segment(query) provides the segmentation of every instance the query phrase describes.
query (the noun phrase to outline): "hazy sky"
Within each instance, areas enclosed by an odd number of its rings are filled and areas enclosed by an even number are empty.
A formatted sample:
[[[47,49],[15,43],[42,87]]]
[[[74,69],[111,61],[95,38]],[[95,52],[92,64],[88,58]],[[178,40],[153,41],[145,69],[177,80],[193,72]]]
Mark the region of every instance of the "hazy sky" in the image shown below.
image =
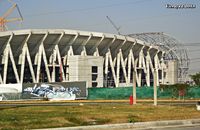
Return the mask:
[[[37,28],[54,28],[75,29],[80,30],[101,32],[116,33],[116,31],[106,18],[107,15],[114,21],[116,25],[121,27],[121,32],[125,34],[147,32],[164,32],[184,43],[188,45],[184,47],[186,47],[190,51],[188,52],[191,59],[191,73],[195,72],[200,71],[200,0],[12,0],[18,4],[23,15],[24,19],[23,23],[22,28],[26,29]],[[165,4],[192,4],[197,7],[193,9],[167,9]],[[0,0],[0,6],[3,1],[7,1],[5,0]],[[2,7],[0,11],[3,9]]]

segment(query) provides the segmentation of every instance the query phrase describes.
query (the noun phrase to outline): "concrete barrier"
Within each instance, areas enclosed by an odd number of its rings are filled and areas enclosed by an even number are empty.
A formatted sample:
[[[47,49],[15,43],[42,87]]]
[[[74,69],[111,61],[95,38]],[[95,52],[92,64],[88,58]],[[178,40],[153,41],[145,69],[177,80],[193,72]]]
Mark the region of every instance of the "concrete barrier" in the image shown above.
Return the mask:
[[[143,122],[129,123],[117,124],[101,125],[84,126],[72,127],[55,128],[41,129],[36,129],[39,130],[112,130],[129,129],[136,129],[149,128],[164,127],[168,127],[183,126],[187,126],[200,125],[200,119],[190,119],[188,120],[175,120],[159,121]]]

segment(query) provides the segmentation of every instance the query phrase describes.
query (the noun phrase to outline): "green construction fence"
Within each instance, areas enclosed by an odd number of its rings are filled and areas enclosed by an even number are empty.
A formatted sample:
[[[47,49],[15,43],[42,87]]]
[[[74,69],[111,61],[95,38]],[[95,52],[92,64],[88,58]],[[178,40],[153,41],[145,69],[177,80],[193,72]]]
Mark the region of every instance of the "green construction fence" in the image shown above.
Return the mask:
[[[112,100],[116,99],[129,99],[130,95],[134,94],[133,93],[133,91],[132,87],[119,87],[117,88],[88,88],[88,99],[92,100],[107,99],[107,100],[112,99]],[[136,94],[138,99],[152,99],[153,97],[153,87],[137,87],[136,90]],[[186,93],[185,94],[184,98],[187,99],[193,99],[200,98],[200,86],[195,86],[197,87],[190,87]],[[158,98],[163,99],[172,98],[179,98],[178,92],[177,95],[174,97],[173,92],[174,91],[169,89],[167,90],[161,90],[158,86],[157,92]]]

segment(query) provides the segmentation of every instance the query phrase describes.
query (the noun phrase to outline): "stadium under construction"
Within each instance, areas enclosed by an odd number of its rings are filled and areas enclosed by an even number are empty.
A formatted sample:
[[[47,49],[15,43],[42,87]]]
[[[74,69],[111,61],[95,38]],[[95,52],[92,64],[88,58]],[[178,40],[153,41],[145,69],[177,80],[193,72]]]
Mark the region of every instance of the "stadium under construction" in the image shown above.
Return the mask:
[[[104,33],[82,31],[76,30],[54,29],[33,29],[27,30],[8,31],[0,32],[0,84],[12,84],[35,83],[39,83],[43,82],[50,83],[57,82],[80,81],[87,81],[87,87],[112,87],[131,86],[133,79],[133,72],[135,72],[137,86],[152,86],[154,77],[157,77],[157,85],[162,84],[173,84],[179,82],[184,82],[183,80],[187,74],[189,63],[189,61],[186,50],[174,39],[163,33],[151,33],[124,35],[120,35]]]

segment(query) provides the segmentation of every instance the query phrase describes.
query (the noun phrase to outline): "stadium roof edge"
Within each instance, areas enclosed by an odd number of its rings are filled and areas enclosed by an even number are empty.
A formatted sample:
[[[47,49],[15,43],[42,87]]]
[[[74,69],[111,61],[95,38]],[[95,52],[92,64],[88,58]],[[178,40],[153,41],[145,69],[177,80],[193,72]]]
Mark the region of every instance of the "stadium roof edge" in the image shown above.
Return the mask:
[[[14,30],[2,32],[0,32],[0,36],[5,36],[14,34],[15,35],[22,35],[31,34],[29,33],[34,34],[47,34],[45,33],[52,34],[60,34],[62,33],[74,35],[83,35],[87,36],[90,35],[98,37],[106,36],[104,37],[108,38],[112,38],[116,37],[118,39],[123,40],[127,40],[127,41],[135,43],[135,42],[141,46],[147,46],[151,47],[143,41],[140,40],[129,36],[115,34],[99,32],[85,31],[78,30],[64,29],[24,29],[22,30]],[[155,49],[161,51],[158,48],[158,47],[151,46],[152,49]]]

